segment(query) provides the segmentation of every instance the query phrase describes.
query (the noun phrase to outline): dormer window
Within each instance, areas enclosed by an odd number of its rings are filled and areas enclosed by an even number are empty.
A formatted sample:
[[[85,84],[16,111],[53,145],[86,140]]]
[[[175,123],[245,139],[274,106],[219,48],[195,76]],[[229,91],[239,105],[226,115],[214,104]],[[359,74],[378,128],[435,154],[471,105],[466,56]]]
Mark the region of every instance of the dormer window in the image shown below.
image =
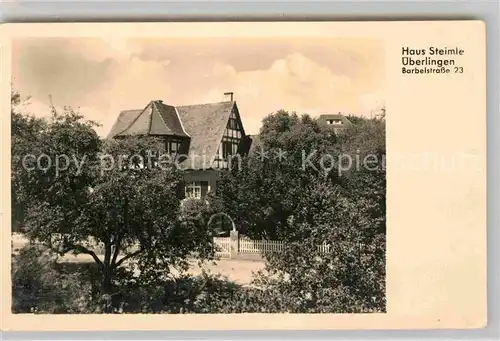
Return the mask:
[[[165,142],[165,149],[166,153],[173,155],[177,155],[179,153],[181,144],[183,142],[179,139],[169,138],[167,138]]]

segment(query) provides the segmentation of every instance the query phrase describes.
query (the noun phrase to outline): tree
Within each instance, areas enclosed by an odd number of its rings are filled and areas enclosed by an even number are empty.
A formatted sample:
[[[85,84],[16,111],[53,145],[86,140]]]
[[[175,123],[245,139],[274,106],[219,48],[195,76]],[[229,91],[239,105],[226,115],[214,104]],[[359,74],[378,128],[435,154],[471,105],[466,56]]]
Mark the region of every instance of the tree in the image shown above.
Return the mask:
[[[109,296],[115,292],[117,275],[124,266],[135,271],[141,281],[152,281],[168,275],[170,267],[187,268],[187,257],[196,252],[200,258],[212,256],[208,245],[211,241],[205,225],[197,219],[187,219],[180,210],[179,189],[182,174],[171,164],[161,164],[158,156],[160,143],[157,139],[142,137],[108,141],[101,141],[93,129],[93,123],[83,120],[82,116],[68,109],[62,115],[55,113],[39,140],[39,151],[48,156],[40,163],[32,162],[16,171],[22,174],[27,192],[34,194],[26,213],[25,228],[30,239],[49,245],[61,255],[68,253],[91,255],[101,274],[101,292]],[[63,171],[55,166],[57,160],[70,160]],[[99,256],[93,248],[95,242],[103,247],[103,258]],[[18,162],[12,167],[20,167]]]
[[[240,231],[253,238],[282,239],[292,235],[299,238],[289,224],[289,217],[295,212],[300,204],[302,193],[305,187],[316,179],[327,177],[333,182],[338,182],[335,160],[338,155],[335,134],[330,130],[321,128],[317,121],[306,115],[300,117],[296,114],[283,111],[279,111],[264,118],[260,136],[262,143],[262,151],[258,147],[256,153],[243,159],[240,167],[232,169],[222,174],[217,186],[217,197],[221,202],[225,213],[229,214],[234,220]],[[332,157],[324,159],[324,154]]]
[[[15,224],[22,225],[27,210],[31,207],[36,206],[41,202],[47,201],[52,204],[59,204],[63,202],[72,202],[77,205],[82,190],[90,184],[92,177],[87,168],[79,165],[95,162],[101,143],[99,137],[93,129],[97,124],[91,121],[84,121],[83,116],[69,107],[65,107],[61,115],[53,109],[51,116],[48,120],[17,112],[15,103],[19,103],[19,95],[13,92],[12,99],[13,103],[12,118],[12,155],[11,166],[12,174],[11,179],[13,216]]]
[[[383,110],[384,116],[369,119],[363,118],[355,125],[341,132],[338,137],[339,146],[343,154],[350,155],[357,164],[349,170],[345,172],[342,178],[342,186],[348,190],[351,197],[366,201],[365,209],[367,214],[369,214],[380,231],[385,231],[386,199],[386,145],[385,122],[385,110]]]
[[[353,124],[356,125],[360,123],[364,122],[365,118],[361,116],[358,116],[350,114],[345,117]]]
[[[350,197],[347,191],[326,181],[321,181],[307,187],[302,197],[302,206],[292,218],[290,223],[301,237],[301,240],[289,239],[283,252],[266,254],[266,273],[260,273],[253,284],[263,289],[267,296],[273,298],[268,302],[278,302],[281,310],[293,313],[340,313],[381,312],[385,311],[385,234],[379,232],[376,225],[370,217],[364,214],[366,201]],[[328,246],[327,251],[321,249],[322,244]]]
[[[264,151],[271,154],[280,150],[286,152],[286,159],[279,160],[274,157],[262,159],[258,148],[256,153],[243,160],[241,168],[231,170],[222,176],[217,189],[217,195],[227,212],[234,216],[239,228],[245,227],[251,237],[283,240],[287,246],[283,252],[265,253],[267,273],[260,273],[254,284],[263,290],[262,295],[270,311],[343,313],[385,311],[385,167],[380,163],[385,156],[385,122],[383,118],[367,119],[360,117],[356,124],[335,136],[327,128],[323,129],[311,118],[281,111],[266,118],[260,136]],[[376,168],[355,164],[359,158],[363,162],[368,155],[379,157]],[[311,156],[309,167],[303,168],[304,153]],[[340,158],[352,160],[351,167],[346,167],[340,162]],[[325,163],[325,155],[334,160],[335,164]],[[323,252],[319,247],[327,244],[330,250]]]
[[[357,123],[341,131],[338,135],[339,146],[342,152],[351,154],[360,153],[362,157],[370,154],[385,155],[386,142],[385,127],[385,110],[384,112],[384,116],[372,118],[357,117]]]
[[[22,156],[31,154],[39,148],[42,135],[47,128],[47,122],[42,119],[21,113],[19,109],[22,104],[22,100],[19,92],[13,91],[11,95],[11,153],[12,157],[11,168],[11,194],[12,200],[11,207],[13,231],[21,231],[25,212],[29,201],[33,198],[33,193],[28,185],[29,181],[29,174],[23,171],[22,166]]]

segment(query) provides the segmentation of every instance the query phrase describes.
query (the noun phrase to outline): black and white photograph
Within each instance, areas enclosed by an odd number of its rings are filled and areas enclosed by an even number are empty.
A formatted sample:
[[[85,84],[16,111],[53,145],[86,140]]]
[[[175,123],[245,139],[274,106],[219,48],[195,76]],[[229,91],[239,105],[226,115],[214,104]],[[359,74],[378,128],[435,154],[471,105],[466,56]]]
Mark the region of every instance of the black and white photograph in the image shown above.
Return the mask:
[[[487,228],[486,62],[485,23],[479,20],[450,21],[266,22],[25,23],[0,26],[2,113],[0,117],[1,161],[9,167],[0,168],[0,218],[5,228],[0,230],[2,331],[11,332],[172,332],[301,331],[331,331],[480,329],[488,325]]]
[[[11,248],[12,314],[151,314],[316,313],[386,313],[386,219],[385,50],[383,41],[371,38],[272,38],[265,38],[95,38],[23,38],[12,41],[11,141]]]

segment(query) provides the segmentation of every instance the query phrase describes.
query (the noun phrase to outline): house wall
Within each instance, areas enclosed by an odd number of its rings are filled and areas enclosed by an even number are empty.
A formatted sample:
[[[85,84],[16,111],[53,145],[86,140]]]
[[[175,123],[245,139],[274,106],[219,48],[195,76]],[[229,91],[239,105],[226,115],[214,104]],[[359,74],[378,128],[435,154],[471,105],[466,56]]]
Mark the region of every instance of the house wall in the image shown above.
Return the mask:
[[[216,187],[216,183],[218,176],[218,172],[215,170],[195,170],[191,171],[186,171],[184,175],[184,179],[186,183],[197,181],[207,181],[209,187],[207,192],[214,191]]]

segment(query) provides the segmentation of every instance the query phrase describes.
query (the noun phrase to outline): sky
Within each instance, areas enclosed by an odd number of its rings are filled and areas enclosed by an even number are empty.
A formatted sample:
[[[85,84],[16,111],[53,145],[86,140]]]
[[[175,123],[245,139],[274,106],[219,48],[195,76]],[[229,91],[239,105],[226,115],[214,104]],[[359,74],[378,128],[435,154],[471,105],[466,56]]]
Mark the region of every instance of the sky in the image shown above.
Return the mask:
[[[31,97],[23,109],[38,116],[49,116],[49,94],[56,108],[67,106],[78,108],[85,118],[99,122],[101,126],[97,130],[101,136],[106,136],[121,110],[143,108],[152,100],[160,100],[169,105],[185,105],[227,101],[224,92],[233,92],[246,132],[250,134],[258,133],[263,117],[282,109],[316,116],[323,113],[341,113],[368,116],[385,104],[384,99],[385,56],[383,42],[374,39],[308,38],[203,38],[133,39],[111,38],[23,38],[13,42],[12,86],[24,97]]]

